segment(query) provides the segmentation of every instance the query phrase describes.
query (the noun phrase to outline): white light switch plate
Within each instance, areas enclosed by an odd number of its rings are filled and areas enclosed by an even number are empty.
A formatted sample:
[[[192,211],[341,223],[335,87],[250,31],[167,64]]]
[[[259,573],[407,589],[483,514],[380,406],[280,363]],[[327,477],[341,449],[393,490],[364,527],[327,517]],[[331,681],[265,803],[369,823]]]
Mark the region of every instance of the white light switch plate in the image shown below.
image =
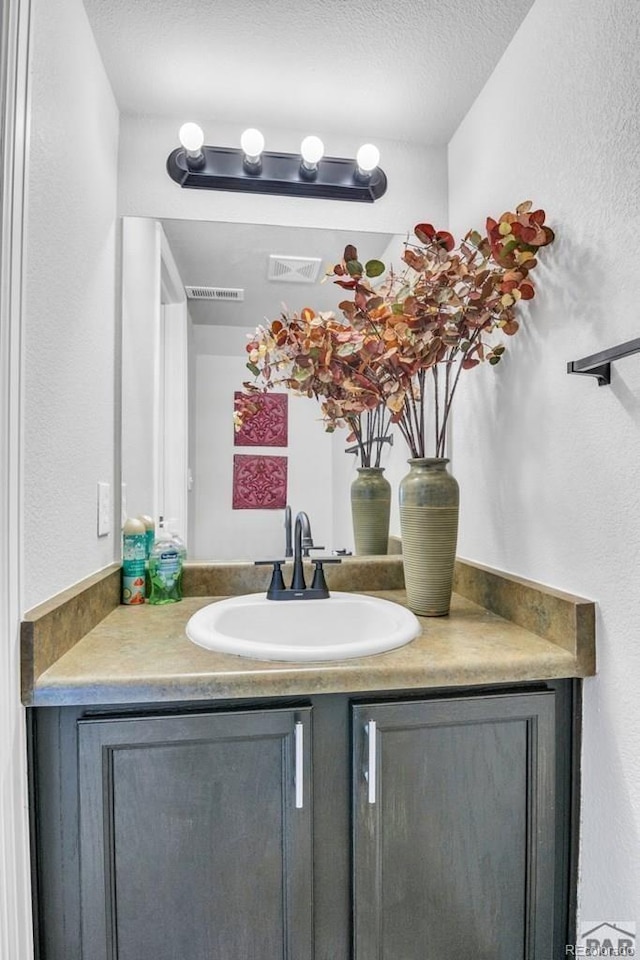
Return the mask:
[[[111,530],[111,497],[110,484],[105,482],[98,482],[98,489],[97,524],[97,533],[98,537],[107,536]]]

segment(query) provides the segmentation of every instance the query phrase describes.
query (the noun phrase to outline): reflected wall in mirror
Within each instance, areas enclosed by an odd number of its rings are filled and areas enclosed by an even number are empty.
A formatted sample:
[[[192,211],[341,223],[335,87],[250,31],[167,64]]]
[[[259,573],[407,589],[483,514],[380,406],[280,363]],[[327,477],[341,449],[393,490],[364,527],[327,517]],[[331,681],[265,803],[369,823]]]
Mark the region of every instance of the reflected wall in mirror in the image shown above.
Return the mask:
[[[355,455],[345,453],[347,431],[326,434],[318,401],[288,394],[288,438],[286,447],[234,446],[233,395],[252,376],[246,368],[246,338],[260,323],[277,317],[283,304],[290,309],[337,310],[341,290],[323,278],[327,268],[341,258],[346,243],[354,243],[363,258],[398,264],[404,238],[393,234],[248,224],[124,217],[123,224],[122,310],[123,330],[122,476],[128,515],[144,513],[173,518],[186,537],[190,559],[211,561],[266,558],[285,555],[284,513],[283,509],[233,509],[233,454],[287,457],[288,501],[294,513],[302,508],[309,513],[315,542],[330,549],[353,549],[349,491],[358,464]]]

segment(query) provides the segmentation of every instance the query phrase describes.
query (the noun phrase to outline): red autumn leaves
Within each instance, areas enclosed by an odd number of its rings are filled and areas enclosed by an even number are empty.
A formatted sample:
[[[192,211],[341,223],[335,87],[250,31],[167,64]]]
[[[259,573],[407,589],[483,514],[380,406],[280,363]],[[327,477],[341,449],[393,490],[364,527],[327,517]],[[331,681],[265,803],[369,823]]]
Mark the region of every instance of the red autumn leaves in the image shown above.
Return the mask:
[[[554,233],[545,223],[545,213],[526,202],[497,219],[487,218],[485,236],[470,230],[457,246],[453,234],[422,222],[414,230],[418,243],[407,241],[403,255],[404,270],[396,274],[377,259],[361,262],[355,245],[347,244],[341,260],[328,271],[336,284],[351,296],[338,304],[345,320],[307,308],[298,315],[284,314],[266,327],[259,327],[249,346],[249,368],[267,388],[276,382],[321,400],[327,429],[353,422],[353,417],[380,404],[388,409],[408,443],[413,456],[425,456],[424,422],[427,399],[427,373],[432,374],[433,400],[436,412],[435,455],[442,455],[449,416],[460,373],[487,361],[495,366],[506,349],[494,340],[494,333],[515,334],[520,326],[516,318],[519,302],[531,300],[535,293],[530,274],[537,264],[536,252],[553,241]]]
[[[414,229],[414,233],[422,243],[426,244],[435,243],[447,251],[452,251],[455,246],[455,241],[453,235],[446,231],[436,231],[432,224],[417,224]]]

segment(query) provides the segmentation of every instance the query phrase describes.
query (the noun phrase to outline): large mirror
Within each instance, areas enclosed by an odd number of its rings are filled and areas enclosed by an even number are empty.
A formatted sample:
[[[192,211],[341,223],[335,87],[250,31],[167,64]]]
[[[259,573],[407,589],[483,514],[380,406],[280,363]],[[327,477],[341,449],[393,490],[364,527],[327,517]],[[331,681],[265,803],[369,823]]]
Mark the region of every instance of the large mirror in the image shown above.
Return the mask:
[[[318,402],[286,393],[274,402],[279,426],[275,433],[236,435],[233,425],[234,394],[251,375],[246,367],[248,334],[259,324],[276,317],[284,306],[296,312],[309,305],[317,311],[336,310],[343,292],[325,277],[327,267],[340,258],[347,242],[355,244],[362,258],[398,263],[403,237],[380,233],[187,220],[124,218],[122,261],[123,333],[123,419],[122,470],[127,513],[171,516],[187,540],[189,555],[194,560],[225,560],[265,558],[284,555],[284,505],[310,513],[315,541],[328,549],[354,550],[348,491],[358,463],[356,456],[345,452],[347,432],[325,433]]]

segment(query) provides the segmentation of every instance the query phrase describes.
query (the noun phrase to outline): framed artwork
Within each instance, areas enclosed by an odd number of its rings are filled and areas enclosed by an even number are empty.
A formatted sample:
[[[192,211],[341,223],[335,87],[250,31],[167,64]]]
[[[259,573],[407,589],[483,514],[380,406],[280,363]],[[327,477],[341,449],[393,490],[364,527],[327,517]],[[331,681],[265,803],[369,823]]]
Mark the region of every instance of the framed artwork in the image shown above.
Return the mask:
[[[233,461],[233,499],[232,506],[235,510],[258,509],[284,509],[287,502],[287,458],[282,456],[268,456],[236,454]]]
[[[253,446],[270,447],[286,447],[288,443],[288,395],[283,393],[254,394],[251,399],[258,407],[258,411],[252,416],[248,418],[234,437],[234,446],[249,447]],[[235,392],[234,399],[243,395],[239,392]]]

